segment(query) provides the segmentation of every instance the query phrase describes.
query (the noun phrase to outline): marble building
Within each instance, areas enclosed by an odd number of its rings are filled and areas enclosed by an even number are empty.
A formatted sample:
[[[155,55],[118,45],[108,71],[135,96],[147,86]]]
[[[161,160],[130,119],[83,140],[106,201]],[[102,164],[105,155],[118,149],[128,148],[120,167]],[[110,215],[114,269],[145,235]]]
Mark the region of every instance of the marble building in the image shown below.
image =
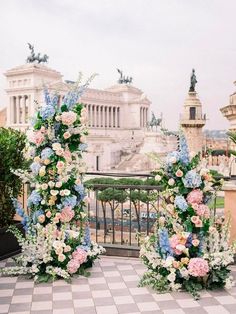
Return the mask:
[[[147,153],[154,152],[161,155],[165,155],[169,151],[173,150],[176,145],[176,139],[172,136],[166,136],[161,131],[153,132],[147,131],[146,126],[148,122],[151,102],[143,93],[141,90],[127,83],[118,83],[113,86],[103,90],[88,88],[84,95],[82,96],[81,101],[87,108],[89,117],[89,134],[88,138],[89,150],[85,157],[90,171],[106,171],[112,169],[119,171],[143,171],[153,169],[153,163],[148,161]],[[6,108],[2,112],[2,121],[4,121],[4,111],[6,112],[6,126],[18,129],[24,131],[30,126],[29,120],[43,103],[43,86],[46,85],[50,92],[57,91],[61,103],[65,94],[69,89],[68,81],[64,81],[61,73],[42,64],[32,63],[28,63],[21,66],[16,67],[6,71],[7,86],[6,90],[8,102]]]

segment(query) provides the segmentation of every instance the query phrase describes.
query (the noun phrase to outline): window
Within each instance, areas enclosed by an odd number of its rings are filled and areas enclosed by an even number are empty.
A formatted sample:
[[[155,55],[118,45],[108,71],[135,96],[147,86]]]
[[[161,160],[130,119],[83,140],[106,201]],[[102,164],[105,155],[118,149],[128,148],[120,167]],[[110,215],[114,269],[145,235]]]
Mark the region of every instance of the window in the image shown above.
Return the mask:
[[[100,160],[99,156],[96,156],[96,171],[100,171]]]
[[[196,118],[196,108],[194,107],[190,107],[190,120],[195,120]]]

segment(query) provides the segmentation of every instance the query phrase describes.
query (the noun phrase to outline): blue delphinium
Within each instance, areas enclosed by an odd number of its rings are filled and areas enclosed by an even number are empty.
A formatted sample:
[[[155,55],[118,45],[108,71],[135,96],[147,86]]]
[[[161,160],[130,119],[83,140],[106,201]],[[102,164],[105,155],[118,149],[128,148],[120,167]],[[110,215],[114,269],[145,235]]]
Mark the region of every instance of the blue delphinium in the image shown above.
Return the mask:
[[[184,165],[188,165],[190,161],[189,156],[189,152],[187,142],[185,136],[182,134],[180,134],[179,141],[179,159]]]
[[[47,147],[43,149],[41,153],[41,157],[43,161],[44,160],[50,158],[54,153],[54,152],[51,148]]]
[[[49,119],[54,117],[52,116],[54,116],[56,111],[54,107],[50,105],[48,106],[43,106],[40,110],[40,114],[43,120]]]
[[[168,232],[166,228],[160,228],[158,234],[159,232],[159,247],[161,251],[162,254],[166,257],[173,254],[172,250],[170,246]]]
[[[69,207],[74,208],[76,206],[77,202],[77,197],[73,195],[72,196],[68,196],[63,199],[62,202],[63,206],[71,206]]]
[[[38,175],[39,171],[39,170],[41,167],[42,166],[38,163],[37,162],[33,162],[30,166],[30,168],[32,172],[34,175]]]
[[[39,203],[40,203],[42,199],[39,193],[40,192],[38,192],[35,190],[33,191],[32,192],[28,199],[27,205],[30,207],[33,205],[39,205]]]
[[[196,188],[200,186],[202,182],[200,174],[198,174],[195,170],[191,170],[187,172],[184,178],[182,178],[183,183],[186,188]]]
[[[177,206],[182,212],[183,210],[183,212],[187,210],[188,206],[188,205],[185,199],[182,195],[177,195],[175,198],[174,204],[176,208]]]

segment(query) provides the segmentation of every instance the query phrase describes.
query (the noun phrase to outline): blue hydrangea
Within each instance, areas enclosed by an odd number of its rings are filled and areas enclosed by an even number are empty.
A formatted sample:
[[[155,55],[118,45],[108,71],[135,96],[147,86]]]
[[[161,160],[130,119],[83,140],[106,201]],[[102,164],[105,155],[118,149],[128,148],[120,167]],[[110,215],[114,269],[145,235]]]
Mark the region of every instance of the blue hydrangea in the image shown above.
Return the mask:
[[[34,162],[30,165],[30,168],[32,172],[34,175],[38,175],[39,171],[39,170],[41,167],[40,163]]]
[[[68,196],[64,198],[62,202],[63,206],[71,206],[69,207],[74,208],[76,206],[77,202],[77,197],[73,195],[74,196]]]
[[[54,152],[51,148],[47,147],[43,149],[41,153],[41,157],[43,161],[44,160],[50,158],[54,153]]]
[[[80,194],[80,200],[82,200],[86,195],[84,186],[81,184],[77,185],[74,185],[74,188],[76,192]]]
[[[46,120],[51,118],[55,115],[56,111],[54,107],[50,105],[46,106],[43,106],[40,110],[40,114],[43,120]]]
[[[184,178],[182,178],[183,183],[186,188],[196,188],[200,186],[202,182],[200,174],[198,174],[195,170],[191,170],[187,172]]]
[[[35,211],[32,215],[32,220],[34,224],[37,224],[38,222],[38,218],[39,216],[44,214],[45,213],[41,210],[39,210]]]
[[[17,214],[22,218],[21,223],[23,226],[26,232],[28,230],[29,220],[28,214],[27,216],[24,211],[22,206],[18,200],[14,198],[12,201],[13,203],[14,209],[15,207],[16,214]]]
[[[177,206],[182,212],[183,210],[183,212],[187,210],[188,206],[188,205],[185,199],[182,195],[177,195],[175,198],[174,204],[176,208]]]
[[[38,192],[35,190],[33,191],[32,192],[28,199],[27,205],[30,207],[33,205],[39,205],[42,199],[39,193],[40,192]]]
[[[85,152],[88,147],[88,145],[84,143],[83,144],[79,144],[79,150],[83,152],[84,150]]]
[[[189,154],[189,152],[187,142],[185,137],[182,133],[179,138],[179,159],[184,165],[188,165],[190,161]]]
[[[173,254],[172,250],[170,246],[168,232],[166,228],[161,228],[163,229],[159,229],[159,247],[161,251],[162,254],[166,257]]]

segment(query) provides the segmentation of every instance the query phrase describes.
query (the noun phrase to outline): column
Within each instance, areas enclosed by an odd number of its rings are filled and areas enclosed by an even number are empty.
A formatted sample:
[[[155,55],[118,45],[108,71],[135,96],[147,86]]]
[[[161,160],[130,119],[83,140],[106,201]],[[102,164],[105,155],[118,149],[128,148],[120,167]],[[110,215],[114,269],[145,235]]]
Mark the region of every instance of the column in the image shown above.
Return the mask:
[[[97,127],[97,107],[95,104],[94,109],[94,127]]]
[[[92,105],[88,104],[88,126],[91,127],[91,106]]]
[[[107,109],[108,109],[106,105],[104,108],[104,126],[106,129],[107,125]]]
[[[95,125],[95,107],[96,106],[92,105],[92,113],[91,126],[94,127]]]
[[[20,96],[17,96],[16,99],[16,124],[19,124],[20,118]]]
[[[24,96],[26,95],[22,96],[22,123],[25,124],[26,123],[25,112],[26,107],[25,109],[26,105],[26,96]]]
[[[97,116],[97,127],[100,127],[100,107],[98,104],[97,108],[97,112],[96,110]]]
[[[104,109],[104,106],[101,106],[100,109],[100,127],[104,127],[104,117],[103,113]]]
[[[113,106],[109,107],[111,108],[111,128],[113,128],[114,117],[113,114]]]
[[[143,128],[145,125],[145,108],[143,108]]]
[[[118,106],[117,111],[117,127],[120,128],[120,109]]]
[[[114,127],[117,128],[117,107],[114,107]]]
[[[143,124],[142,120],[143,122],[142,117],[142,106],[140,109],[140,127],[142,127],[142,122]]]
[[[29,96],[26,95],[25,98],[25,123],[27,124],[29,120]]]

